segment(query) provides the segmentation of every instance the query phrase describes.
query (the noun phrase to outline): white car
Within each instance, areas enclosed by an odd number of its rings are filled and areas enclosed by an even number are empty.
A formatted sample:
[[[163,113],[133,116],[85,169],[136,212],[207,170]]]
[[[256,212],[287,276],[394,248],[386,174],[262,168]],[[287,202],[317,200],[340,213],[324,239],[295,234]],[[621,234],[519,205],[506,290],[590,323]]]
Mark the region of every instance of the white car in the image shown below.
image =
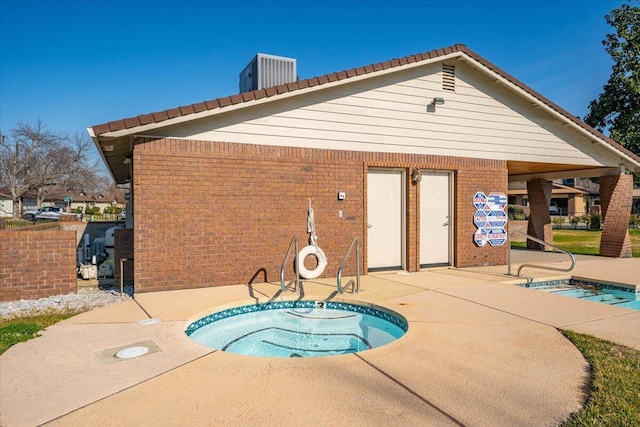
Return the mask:
[[[549,211],[551,215],[559,215],[560,213],[560,209],[556,203],[554,202],[552,202],[549,207]]]
[[[34,221],[38,219],[55,219],[57,220],[64,210],[60,207],[46,206],[40,208],[36,210],[28,210],[23,213],[23,218],[29,221]]]
[[[23,218],[30,221],[45,220],[59,220],[60,216],[67,214],[61,207],[47,206],[42,207],[35,211],[25,211],[23,214]],[[71,215],[76,215],[76,213]]]

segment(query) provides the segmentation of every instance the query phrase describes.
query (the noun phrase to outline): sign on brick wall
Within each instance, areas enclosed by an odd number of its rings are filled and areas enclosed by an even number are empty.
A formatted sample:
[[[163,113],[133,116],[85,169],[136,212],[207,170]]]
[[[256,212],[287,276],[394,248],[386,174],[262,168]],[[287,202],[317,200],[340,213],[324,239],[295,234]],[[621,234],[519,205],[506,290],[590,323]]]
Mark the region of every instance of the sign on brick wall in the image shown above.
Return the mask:
[[[505,228],[507,223],[507,215],[505,211],[507,204],[507,197],[504,193],[496,192],[491,192],[488,196],[483,192],[476,192],[473,198],[473,203],[476,208],[473,218],[474,223],[477,229],[474,235],[474,241],[478,247],[482,247],[488,243],[492,246],[502,246],[507,240],[507,233]]]

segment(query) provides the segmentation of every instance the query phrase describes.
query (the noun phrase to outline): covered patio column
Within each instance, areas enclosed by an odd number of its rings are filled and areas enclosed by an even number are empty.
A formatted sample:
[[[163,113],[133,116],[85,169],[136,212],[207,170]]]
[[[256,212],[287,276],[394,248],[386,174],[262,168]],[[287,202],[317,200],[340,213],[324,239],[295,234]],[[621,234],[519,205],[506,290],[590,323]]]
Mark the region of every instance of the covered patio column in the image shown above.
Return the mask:
[[[530,210],[530,214],[528,224],[527,234],[549,243],[553,242],[552,228],[549,207],[551,199],[552,189],[552,182],[547,180],[539,179],[534,179],[527,182],[527,188]],[[534,249],[545,250],[548,248],[531,240],[527,240],[527,248]]]
[[[628,174],[600,176],[600,199],[603,215],[602,233],[599,253],[601,256],[616,257],[632,257],[628,227],[633,197],[633,176]]]

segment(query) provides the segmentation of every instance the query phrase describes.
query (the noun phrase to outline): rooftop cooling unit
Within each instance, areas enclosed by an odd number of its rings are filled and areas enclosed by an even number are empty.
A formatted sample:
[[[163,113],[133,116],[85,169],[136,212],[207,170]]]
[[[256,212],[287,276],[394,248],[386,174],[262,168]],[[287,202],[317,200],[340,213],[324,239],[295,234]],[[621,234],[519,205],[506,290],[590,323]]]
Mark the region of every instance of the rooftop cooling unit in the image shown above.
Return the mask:
[[[296,59],[263,54],[258,53],[250,62],[240,74],[239,88],[241,93],[293,82],[297,80],[296,67]]]

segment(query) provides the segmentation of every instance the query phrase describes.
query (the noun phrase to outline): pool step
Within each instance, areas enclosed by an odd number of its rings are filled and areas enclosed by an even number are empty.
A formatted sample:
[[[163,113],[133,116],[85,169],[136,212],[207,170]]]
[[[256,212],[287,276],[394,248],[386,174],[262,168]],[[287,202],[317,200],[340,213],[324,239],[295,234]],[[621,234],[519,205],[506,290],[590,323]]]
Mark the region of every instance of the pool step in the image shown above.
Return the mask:
[[[564,296],[581,299],[594,302],[628,308],[636,310],[640,310],[640,302],[635,295],[628,292],[606,289],[600,289],[593,287],[584,287],[572,285],[556,284],[540,285],[529,287],[532,289]]]

